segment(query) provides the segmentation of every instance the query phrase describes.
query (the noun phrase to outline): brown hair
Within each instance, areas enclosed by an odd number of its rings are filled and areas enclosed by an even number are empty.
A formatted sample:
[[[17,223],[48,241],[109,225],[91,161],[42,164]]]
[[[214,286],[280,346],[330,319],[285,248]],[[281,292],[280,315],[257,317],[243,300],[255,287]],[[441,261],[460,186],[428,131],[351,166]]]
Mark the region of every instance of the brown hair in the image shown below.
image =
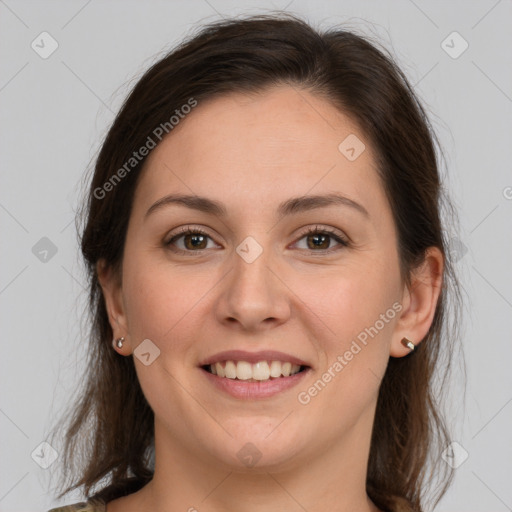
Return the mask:
[[[409,285],[411,272],[423,261],[427,247],[438,246],[445,258],[443,286],[430,330],[415,352],[404,358],[391,358],[380,388],[371,442],[366,491],[377,506],[386,511],[423,511],[430,492],[437,503],[450,484],[454,473],[439,457],[450,440],[438,399],[448,375],[459,323],[460,290],[441,221],[441,208],[450,204],[440,183],[435,147],[440,147],[426,114],[409,83],[388,52],[351,31],[336,28],[320,33],[296,16],[278,13],[220,21],[206,26],[149,68],[130,93],[113,123],[99,152],[82,217],[86,219],[80,240],[89,278],[90,344],[82,389],[71,405],[60,463],[63,469],[60,497],[81,486],[86,496],[93,497],[93,488],[101,487],[94,497],[108,501],[137,491],[153,478],[154,417],[139,384],[132,358],[120,357],[112,348],[112,333],[96,271],[96,263],[102,258],[118,272],[122,263],[124,243],[135,189],[145,158],[140,159],[102,198],[98,192],[123,167],[137,149],[145,145],[157,127],[169,122],[170,115],[193,98],[197,102],[233,92],[257,93],[272,85],[287,84],[323,97],[357,122],[376,153],[378,168],[397,228],[400,264],[403,280]],[[434,376],[440,375],[439,389],[435,389]]]

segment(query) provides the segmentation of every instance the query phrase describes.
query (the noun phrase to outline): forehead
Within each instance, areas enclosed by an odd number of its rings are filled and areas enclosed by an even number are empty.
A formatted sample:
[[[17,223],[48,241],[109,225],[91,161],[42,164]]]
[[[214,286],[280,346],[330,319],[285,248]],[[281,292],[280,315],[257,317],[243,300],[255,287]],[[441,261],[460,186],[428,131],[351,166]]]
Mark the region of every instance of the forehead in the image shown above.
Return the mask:
[[[234,93],[200,102],[147,157],[136,195],[138,202],[146,205],[171,192],[180,192],[218,198],[240,212],[249,205],[271,208],[288,197],[331,192],[336,192],[363,203],[368,208],[385,206],[382,187],[376,171],[372,148],[355,122],[337,109],[329,102],[308,91],[289,86],[277,86],[257,94]]]

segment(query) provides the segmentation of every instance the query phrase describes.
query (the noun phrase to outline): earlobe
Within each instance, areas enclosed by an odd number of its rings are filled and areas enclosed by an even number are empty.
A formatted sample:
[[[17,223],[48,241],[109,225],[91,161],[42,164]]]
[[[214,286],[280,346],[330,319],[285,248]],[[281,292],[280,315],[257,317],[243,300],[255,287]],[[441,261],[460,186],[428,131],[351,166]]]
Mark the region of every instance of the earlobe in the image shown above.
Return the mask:
[[[440,249],[436,247],[430,247],[426,252],[424,262],[411,274],[411,283],[409,287],[404,289],[404,295],[407,296],[406,304],[395,327],[390,352],[390,357],[404,357],[414,350],[427,334],[433,321],[442,286],[444,259]],[[408,344],[408,340],[413,346]]]

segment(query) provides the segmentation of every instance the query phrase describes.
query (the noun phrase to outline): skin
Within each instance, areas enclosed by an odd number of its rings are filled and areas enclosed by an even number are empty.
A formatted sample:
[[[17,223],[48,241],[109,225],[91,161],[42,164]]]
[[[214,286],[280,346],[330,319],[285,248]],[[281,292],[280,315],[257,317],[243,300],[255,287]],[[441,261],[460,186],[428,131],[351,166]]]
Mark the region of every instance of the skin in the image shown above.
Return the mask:
[[[399,341],[405,336],[419,344],[429,330],[440,291],[443,259],[438,248],[430,248],[424,265],[413,274],[410,290],[400,279],[396,231],[391,211],[376,169],[372,148],[356,124],[322,98],[291,86],[278,86],[256,95],[233,94],[200,103],[150,154],[137,187],[127,233],[121,280],[100,260],[97,268],[115,338],[125,336],[124,346],[116,351],[127,358],[144,339],[151,339],[161,353],[149,367],[134,357],[138,378],[155,416],[155,474],[153,480],[137,493],[109,502],[107,512],[146,510],[161,511],[237,512],[308,511],[379,511],[366,494],[365,484],[371,432],[379,388],[389,357],[403,357],[410,353]],[[225,395],[212,386],[197,365],[207,357],[230,348],[254,351],[272,349],[295,355],[310,364],[312,372],[296,387],[264,400],[241,400]],[[297,394],[311,387],[367,326],[372,326],[397,301],[402,308],[306,406],[298,402]],[[364,206],[369,214],[368,219],[353,208],[335,205],[277,218],[276,205],[292,197],[337,192]],[[225,218],[175,205],[164,207],[144,218],[151,205],[169,193],[197,194],[222,202],[228,211]],[[210,236],[201,245],[201,254],[182,236],[174,246],[190,252],[182,256],[165,244],[181,226],[201,227]],[[319,249],[303,231],[317,226],[332,229],[351,242],[347,248],[329,237]],[[367,147],[355,161],[349,161],[337,148],[349,134],[355,134]],[[264,252],[249,264],[234,251],[247,236],[253,236]],[[236,455],[250,441],[261,452],[261,459],[250,469]]]

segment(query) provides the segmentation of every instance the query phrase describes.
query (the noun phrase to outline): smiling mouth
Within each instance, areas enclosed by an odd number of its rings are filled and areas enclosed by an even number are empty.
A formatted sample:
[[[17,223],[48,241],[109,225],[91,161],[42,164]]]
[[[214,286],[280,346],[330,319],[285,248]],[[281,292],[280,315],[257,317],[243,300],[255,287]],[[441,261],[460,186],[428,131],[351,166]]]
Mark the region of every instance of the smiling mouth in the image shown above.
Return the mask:
[[[251,382],[259,382],[284,378],[289,377],[306,370],[308,366],[294,364],[290,362],[272,361],[261,361],[252,364],[246,361],[237,361],[227,360],[229,361],[218,362],[214,364],[201,366],[204,370],[221,378]]]

